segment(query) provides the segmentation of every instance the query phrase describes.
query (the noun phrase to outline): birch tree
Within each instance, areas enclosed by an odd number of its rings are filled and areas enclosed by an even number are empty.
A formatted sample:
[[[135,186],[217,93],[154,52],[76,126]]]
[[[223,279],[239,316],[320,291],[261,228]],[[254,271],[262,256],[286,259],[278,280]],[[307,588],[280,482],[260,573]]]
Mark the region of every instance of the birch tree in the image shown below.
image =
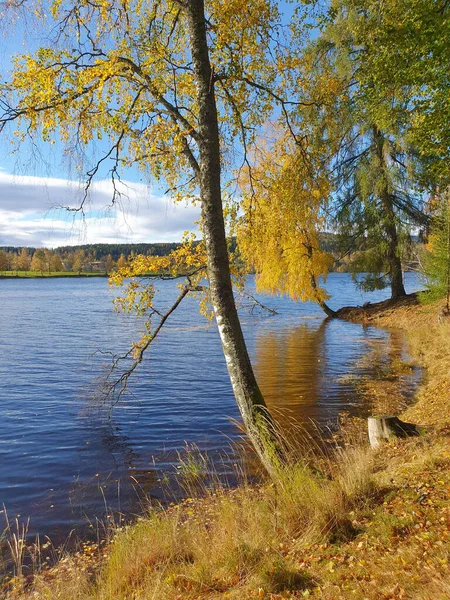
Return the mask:
[[[193,198],[200,201],[208,292],[217,323],[232,387],[248,434],[264,464],[272,472],[275,440],[271,420],[251,366],[233,297],[223,211],[223,177],[229,173],[238,152],[242,166],[248,163],[248,147],[261,124],[277,109],[288,123],[290,107],[295,104],[297,82],[291,74],[294,40],[285,39],[277,4],[271,0],[153,0],[148,1],[90,0],[55,0],[50,6],[55,43],[41,47],[35,53],[16,56],[10,81],[2,85],[1,122],[5,128],[11,122],[19,138],[40,136],[51,144],[59,135],[69,154],[82,156],[93,141],[100,141],[105,151],[85,172],[85,191],[79,205],[68,209],[83,212],[93,181],[107,168],[114,190],[112,202],[119,203],[123,192],[119,176],[125,167],[138,166],[148,178],[164,179],[175,199]],[[137,352],[138,362],[142,359],[142,349],[150,344],[169,315],[157,315],[150,300],[147,304],[147,313],[159,322],[151,328]],[[199,290],[189,274],[179,300]],[[150,289],[143,293],[149,301],[154,293]]]

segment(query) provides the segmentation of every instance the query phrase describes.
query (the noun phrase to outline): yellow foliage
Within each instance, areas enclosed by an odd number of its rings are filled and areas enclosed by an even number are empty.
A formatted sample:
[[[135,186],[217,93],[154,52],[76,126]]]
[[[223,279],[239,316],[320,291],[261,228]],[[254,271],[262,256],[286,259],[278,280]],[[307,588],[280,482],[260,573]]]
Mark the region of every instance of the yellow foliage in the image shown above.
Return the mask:
[[[244,208],[245,212],[238,229],[238,241],[240,250],[244,258],[256,271],[256,282],[258,290],[273,294],[279,293],[288,295],[294,300],[323,302],[327,297],[325,290],[317,285],[318,278],[326,276],[333,260],[331,256],[319,248],[319,232],[324,226],[324,209],[330,190],[330,184],[317,165],[288,139],[283,137],[269,150],[263,151],[259,154],[256,166],[249,177],[243,183],[245,194]]]
[[[187,157],[186,142],[194,156],[198,123],[197,88],[191,62],[186,12],[176,0],[164,0],[156,2],[103,0],[99,2],[54,0],[49,9],[59,32],[57,46],[39,48],[34,54],[15,56],[11,81],[4,88],[16,109],[17,136],[21,139],[24,123],[29,134],[39,133],[49,143],[60,137],[72,151],[99,139],[114,148],[109,158],[117,161],[117,167],[139,166],[148,177],[163,178],[176,198],[193,198],[197,192],[198,179],[191,179],[192,164]],[[288,61],[279,47],[276,61],[268,54],[279,19],[277,3],[271,0],[252,0],[246,3],[235,0],[207,0],[204,5],[208,20],[209,51],[212,70],[217,79],[218,108],[225,163],[228,159],[227,152],[241,133],[241,118],[245,115],[247,135],[266,120],[274,105],[274,97],[248,84],[251,79],[271,88],[275,94],[283,93],[278,75]],[[181,182],[184,193],[177,193]]]
[[[155,296],[154,279],[175,279],[180,278],[180,294],[200,295],[200,310],[208,319],[212,320],[213,312],[209,302],[209,292],[207,287],[200,285],[206,274],[206,252],[204,243],[195,240],[195,235],[186,233],[182,244],[166,256],[151,256],[140,255],[132,256],[125,265],[112,272],[109,278],[109,284],[119,287],[125,286],[122,294],[115,299],[116,311],[131,313],[144,317],[144,332],[139,340],[133,343],[132,355],[135,360],[140,361],[144,352],[171,311],[170,306],[166,315],[160,309],[156,308],[154,302]],[[152,319],[156,316],[158,321],[156,326],[152,326]]]

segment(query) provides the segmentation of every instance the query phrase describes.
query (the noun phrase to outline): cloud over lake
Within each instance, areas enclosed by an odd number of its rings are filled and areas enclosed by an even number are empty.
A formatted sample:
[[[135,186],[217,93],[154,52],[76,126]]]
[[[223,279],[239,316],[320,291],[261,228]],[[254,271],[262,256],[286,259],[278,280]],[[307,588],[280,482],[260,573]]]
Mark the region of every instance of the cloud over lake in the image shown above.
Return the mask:
[[[67,206],[76,207],[80,205],[84,194],[84,186],[73,180],[27,176],[16,176],[0,170],[0,246],[56,247],[60,245],[94,243],[120,243],[178,241],[185,230],[194,230],[194,223],[199,219],[200,207],[189,203],[175,203],[167,196],[154,194],[148,185],[123,180],[119,189],[121,193],[119,201],[112,206],[113,186],[110,180],[101,180],[94,183],[90,189],[84,217],[79,213],[71,213],[60,207]]]

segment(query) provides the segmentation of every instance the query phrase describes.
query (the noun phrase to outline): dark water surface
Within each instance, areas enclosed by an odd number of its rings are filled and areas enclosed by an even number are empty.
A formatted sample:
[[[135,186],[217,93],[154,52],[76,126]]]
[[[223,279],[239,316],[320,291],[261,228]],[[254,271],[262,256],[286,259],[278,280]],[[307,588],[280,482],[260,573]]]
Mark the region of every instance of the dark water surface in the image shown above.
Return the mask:
[[[199,314],[196,299],[187,299],[173,316],[130,385],[130,395],[116,408],[111,421],[89,401],[93,386],[108,358],[94,353],[98,350],[125,351],[137,336],[140,323],[132,316],[113,313],[111,301],[115,293],[104,278],[0,280],[0,503],[5,505],[10,518],[30,519],[29,533],[62,538],[74,528],[82,529],[97,516],[104,517],[107,505],[127,513],[137,511],[142,492],[161,499],[161,475],[174,469],[185,442],[195,443],[217,460],[217,469],[225,474],[233,472],[232,442],[240,440],[240,433],[233,420],[239,417],[225,367],[216,326],[207,324]],[[364,410],[351,385],[342,382],[343,377],[355,371],[357,362],[368,350],[370,341],[389,338],[389,332],[340,321],[326,321],[316,304],[297,304],[282,298],[259,298],[280,313],[276,316],[242,311],[242,320],[249,351],[263,392],[271,409],[282,413],[280,420],[287,428],[294,419],[310,427],[312,420],[322,426],[334,424],[340,411],[358,412]],[[386,299],[388,291],[361,295],[347,274],[331,274],[327,283],[333,307]],[[160,304],[164,308],[177,293],[175,282],[159,282]],[[407,292],[421,287],[413,274],[406,274]],[[230,460],[218,459],[228,451]]]

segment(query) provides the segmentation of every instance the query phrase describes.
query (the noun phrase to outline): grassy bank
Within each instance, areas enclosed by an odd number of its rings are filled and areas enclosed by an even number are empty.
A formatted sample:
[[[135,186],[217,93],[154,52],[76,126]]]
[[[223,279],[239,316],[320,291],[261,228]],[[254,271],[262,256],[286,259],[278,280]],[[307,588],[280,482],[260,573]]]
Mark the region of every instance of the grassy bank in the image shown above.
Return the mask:
[[[388,304],[346,316],[355,320],[363,320],[383,327],[400,328],[406,332],[412,357],[427,370],[413,407],[407,409],[402,418],[430,427],[424,436],[391,442],[375,453],[349,428],[343,430],[343,447],[330,459],[320,461],[321,476],[303,460],[290,466],[282,476],[279,485],[244,486],[232,491],[217,490],[197,499],[189,499],[170,510],[153,513],[132,526],[115,531],[109,544],[96,549],[89,546],[78,553],[65,556],[54,568],[37,572],[32,582],[19,577],[5,588],[5,595],[11,598],[94,600],[154,600],[319,598],[333,600],[344,598],[379,600],[401,599],[444,600],[450,597],[449,565],[450,521],[450,419],[449,402],[450,380],[450,321],[440,318],[440,305],[416,306],[414,298],[395,306]],[[391,372],[381,374],[382,385],[395,378]]]

